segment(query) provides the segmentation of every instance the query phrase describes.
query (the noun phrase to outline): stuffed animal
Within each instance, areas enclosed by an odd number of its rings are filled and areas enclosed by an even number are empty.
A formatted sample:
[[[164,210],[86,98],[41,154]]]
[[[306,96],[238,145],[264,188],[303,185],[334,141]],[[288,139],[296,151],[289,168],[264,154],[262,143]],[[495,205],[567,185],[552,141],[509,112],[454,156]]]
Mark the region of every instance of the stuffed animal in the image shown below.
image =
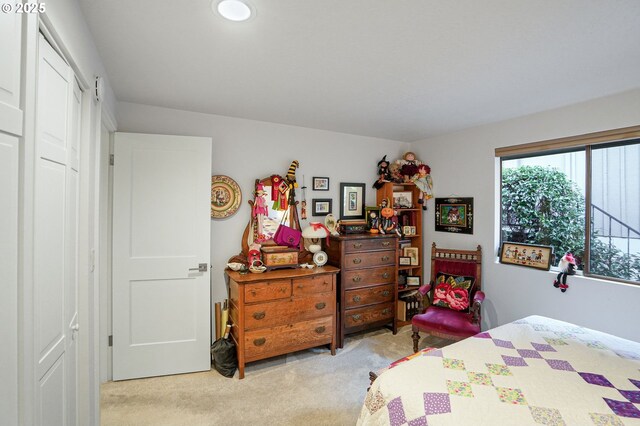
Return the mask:
[[[565,293],[568,287],[566,283],[567,275],[575,275],[576,261],[571,252],[567,252],[561,259],[558,265],[561,271],[557,276],[553,284],[555,288],[560,288],[561,292]]]
[[[386,155],[377,163],[378,169],[378,179],[374,183],[372,188],[379,189],[383,186],[385,182],[389,182],[391,179],[389,168],[390,163],[386,159]]]

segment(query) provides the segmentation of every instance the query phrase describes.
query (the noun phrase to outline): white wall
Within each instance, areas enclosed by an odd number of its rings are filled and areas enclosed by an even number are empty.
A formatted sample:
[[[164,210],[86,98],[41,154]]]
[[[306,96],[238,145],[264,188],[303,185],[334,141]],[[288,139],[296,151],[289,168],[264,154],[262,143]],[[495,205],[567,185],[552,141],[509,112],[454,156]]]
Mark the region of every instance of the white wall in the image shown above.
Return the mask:
[[[242,206],[235,215],[227,219],[213,220],[211,229],[212,299],[217,302],[227,297],[223,273],[227,260],[241,251],[241,237],[250,217],[250,209],[247,201],[251,198],[255,179],[277,174],[285,175],[291,162],[294,158],[301,163],[296,177],[300,185],[304,174],[307,189],[306,194],[308,215],[311,219],[311,198],[329,198],[333,199],[332,214],[339,217],[339,182],[366,183],[366,205],[376,205],[375,191],[371,186],[376,179],[377,163],[384,154],[389,158],[397,158],[408,149],[409,144],[401,142],[263,122],[183,111],[129,103],[118,103],[118,131],[128,132],[206,136],[213,137],[212,175],[220,174],[230,176],[238,183],[242,191]],[[313,176],[328,176],[330,180],[330,191],[311,191],[311,180]],[[297,200],[301,200],[301,193],[298,189]],[[311,220],[324,221],[323,216]]]
[[[440,246],[455,248],[473,248],[480,243],[484,253],[483,288],[487,295],[483,308],[483,328],[494,327],[527,315],[538,314],[568,321],[640,342],[640,312],[637,307],[640,296],[640,286],[631,285],[575,276],[568,278],[569,288],[565,294],[553,287],[554,273],[497,263],[498,244],[499,186],[499,162],[494,155],[495,148],[636,125],[640,124],[640,89],[629,92],[489,125],[474,128],[413,143],[417,157],[431,166],[435,197],[454,195],[474,197],[474,235],[461,235],[434,231],[434,203],[430,201],[425,224],[426,228],[425,249],[429,248],[434,241]]]

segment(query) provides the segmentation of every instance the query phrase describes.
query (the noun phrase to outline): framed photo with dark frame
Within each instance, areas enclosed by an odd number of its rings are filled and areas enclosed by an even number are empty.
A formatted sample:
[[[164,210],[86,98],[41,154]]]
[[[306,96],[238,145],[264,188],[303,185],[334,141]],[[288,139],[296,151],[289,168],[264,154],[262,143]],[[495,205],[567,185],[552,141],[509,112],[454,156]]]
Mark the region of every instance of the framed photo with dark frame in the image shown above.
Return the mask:
[[[313,177],[313,190],[318,191],[329,191],[329,181],[330,181],[329,177]]]
[[[340,220],[352,220],[365,219],[365,208],[364,204],[365,198],[365,183],[340,183]]]
[[[410,266],[411,264],[411,258],[406,256],[400,256],[399,259],[399,265],[402,266]]]
[[[331,213],[332,207],[332,199],[312,199],[312,216],[325,216]]]
[[[543,270],[549,270],[553,256],[553,246],[509,242],[503,242],[501,247],[500,256],[500,262],[504,264],[510,264],[530,267]]]
[[[446,232],[468,234],[473,234],[473,197],[463,197],[461,198],[453,197],[447,198],[435,198],[436,209],[435,214],[435,231]]]
[[[421,281],[420,276],[407,276],[406,279],[406,285],[409,286],[419,286],[421,285]]]

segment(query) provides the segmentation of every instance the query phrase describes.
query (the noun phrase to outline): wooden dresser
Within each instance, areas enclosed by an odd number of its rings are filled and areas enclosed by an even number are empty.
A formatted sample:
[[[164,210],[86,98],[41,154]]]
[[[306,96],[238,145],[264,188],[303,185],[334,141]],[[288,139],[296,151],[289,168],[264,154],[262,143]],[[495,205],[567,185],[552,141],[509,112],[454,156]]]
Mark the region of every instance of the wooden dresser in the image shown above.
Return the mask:
[[[280,269],[259,274],[251,273],[243,275],[237,272],[226,270],[225,272],[229,279],[229,317],[233,325],[231,334],[236,344],[240,379],[244,378],[244,368],[246,363],[326,344],[330,345],[332,355],[335,355],[336,341],[336,276],[338,269],[330,266],[307,269]]]
[[[344,337],[347,334],[388,324],[392,325],[394,335],[397,330],[395,318],[397,302],[397,262],[398,252],[397,235],[363,234],[332,236],[326,251],[329,257],[329,264],[340,268],[341,272],[338,276],[338,298],[339,308],[338,347],[343,347]]]

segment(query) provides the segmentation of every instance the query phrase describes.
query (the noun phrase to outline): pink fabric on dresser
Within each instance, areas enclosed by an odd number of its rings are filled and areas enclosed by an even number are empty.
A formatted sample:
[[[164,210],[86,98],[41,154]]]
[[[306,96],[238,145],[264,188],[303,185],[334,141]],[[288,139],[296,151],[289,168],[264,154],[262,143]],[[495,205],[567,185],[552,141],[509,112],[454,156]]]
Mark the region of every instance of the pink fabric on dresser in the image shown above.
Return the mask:
[[[424,314],[416,315],[412,318],[412,324],[422,329],[430,329],[463,338],[472,336],[480,332],[480,324],[472,324],[470,314],[461,313],[447,308],[443,308],[435,306],[430,306]]]

